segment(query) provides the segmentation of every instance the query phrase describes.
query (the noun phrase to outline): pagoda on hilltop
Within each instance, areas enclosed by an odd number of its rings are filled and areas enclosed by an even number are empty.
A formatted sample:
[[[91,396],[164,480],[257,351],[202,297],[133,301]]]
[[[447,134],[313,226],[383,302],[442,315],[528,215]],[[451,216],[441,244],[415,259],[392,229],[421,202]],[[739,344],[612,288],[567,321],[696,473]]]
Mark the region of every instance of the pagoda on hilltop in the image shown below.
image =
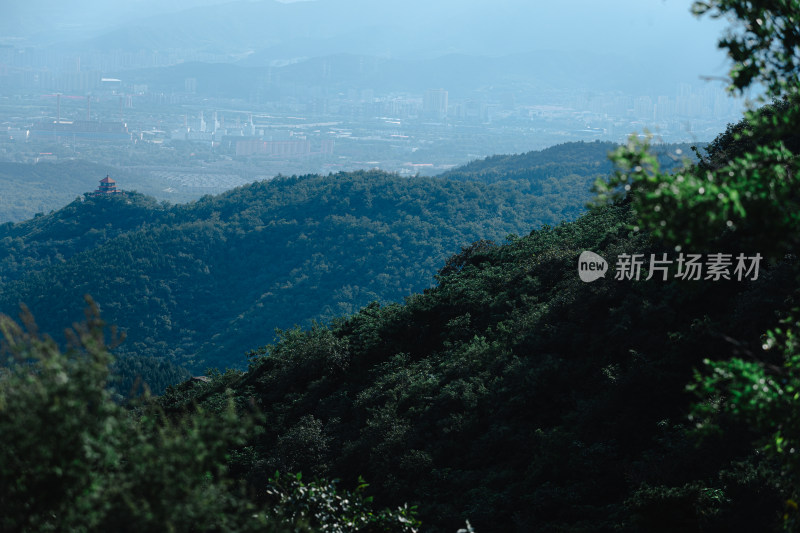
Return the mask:
[[[100,196],[121,194],[125,194],[124,191],[116,189],[116,181],[108,176],[101,180],[98,189],[90,194],[93,196]]]

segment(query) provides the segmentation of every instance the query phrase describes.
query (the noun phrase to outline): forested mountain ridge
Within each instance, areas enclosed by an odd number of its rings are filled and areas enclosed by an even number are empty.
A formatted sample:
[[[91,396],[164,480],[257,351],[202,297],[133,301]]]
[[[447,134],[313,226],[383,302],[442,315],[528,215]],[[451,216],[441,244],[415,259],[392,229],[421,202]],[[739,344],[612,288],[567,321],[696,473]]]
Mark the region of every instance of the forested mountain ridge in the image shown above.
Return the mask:
[[[13,314],[19,302],[28,304],[45,331],[78,318],[85,293],[94,296],[107,320],[128,331],[128,338],[119,348],[119,354],[164,357],[177,364],[225,366],[243,364],[243,351],[270,341],[272,330],[348,314],[373,301],[395,301],[431,285],[435,273],[450,253],[478,239],[502,240],[506,235],[578,216],[588,198],[591,175],[537,195],[498,186],[433,178],[406,178],[373,171],[321,176],[284,177],[256,183],[187,204],[170,206],[136,194],[108,198],[86,197],[75,201],[59,211],[21,223],[0,226],[0,310]]]
[[[142,174],[125,167],[124,161],[115,162],[117,166],[101,165],[80,159],[53,162],[23,163],[0,162],[0,225],[10,222],[16,223],[57,210],[95,187],[98,180],[107,175],[114,177],[122,188],[178,203],[191,199],[191,193],[175,191],[164,193],[164,182],[146,173]],[[546,195],[546,189],[580,186],[588,199],[588,188],[583,190],[584,181],[589,184],[595,176],[608,174],[612,170],[606,154],[617,146],[608,142],[570,142],[544,149],[520,154],[492,156],[457,167],[441,175],[445,178],[490,183],[504,181],[517,190]],[[659,151],[664,154],[663,162],[670,168],[684,159],[674,151],[681,148],[683,155],[693,155],[687,146],[675,144],[660,146]],[[176,160],[166,164],[186,163],[185,159],[196,146],[183,142],[175,155]],[[570,184],[574,179],[581,183]],[[148,153],[151,158],[156,155]]]
[[[619,146],[611,142],[593,141],[595,142],[571,142],[560,144],[541,150],[518,154],[495,155],[473,161],[442,174],[442,177],[463,181],[479,181],[487,183],[512,182],[518,186],[527,186],[537,191],[547,184],[559,184],[564,179],[574,176],[605,176],[613,172],[613,165],[607,155]],[[680,167],[686,158],[695,159],[691,146],[685,143],[656,145],[653,151],[658,157],[664,169],[670,169]],[[697,143],[701,148],[705,143]]]
[[[65,261],[76,254],[100,247],[118,235],[141,228],[157,226],[165,221],[160,218],[169,214],[169,204],[160,204],[153,198],[137,193],[126,193],[125,196],[114,198],[100,198],[89,196],[82,196],[57,211],[15,224],[10,222],[0,226],[0,283],[7,283],[52,264]]]

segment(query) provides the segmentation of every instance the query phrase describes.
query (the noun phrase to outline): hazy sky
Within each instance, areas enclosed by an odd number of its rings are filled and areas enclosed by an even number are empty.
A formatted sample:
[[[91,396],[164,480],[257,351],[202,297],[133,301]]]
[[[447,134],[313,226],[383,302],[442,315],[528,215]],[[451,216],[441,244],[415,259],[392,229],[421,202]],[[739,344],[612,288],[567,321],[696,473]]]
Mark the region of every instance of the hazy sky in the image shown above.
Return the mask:
[[[561,0],[557,1],[525,0],[313,0],[302,6],[284,6],[282,10],[299,8],[303,13],[324,12],[314,23],[304,24],[305,16],[295,18],[297,28],[288,28],[304,38],[337,38],[336,31],[347,32],[355,28],[366,28],[365,32],[376,32],[376,41],[380,41],[381,26],[399,27],[407,44],[417,42],[423,50],[430,40],[440,37],[434,51],[494,55],[537,50],[573,50],[626,56],[641,61],[644,57],[666,65],[683,64],[698,74],[721,74],[726,70],[724,55],[716,49],[716,43],[726,24],[706,18],[700,21],[690,13],[691,0]],[[130,0],[123,2],[100,0],[1,0],[0,5],[0,40],[29,44],[20,38],[35,35],[38,40],[63,41],[78,40],[113,31],[117,27],[188,9],[226,3],[219,0]],[[228,5],[223,11],[218,8],[209,15],[209,25],[198,29],[200,39],[217,30],[225,38],[225,32],[243,31],[237,26],[214,25],[220,13],[236,13],[238,9]],[[383,41],[378,48],[363,53],[392,54],[393,44]],[[184,31],[180,17],[176,17],[163,27]],[[252,5],[259,2],[237,2]]]

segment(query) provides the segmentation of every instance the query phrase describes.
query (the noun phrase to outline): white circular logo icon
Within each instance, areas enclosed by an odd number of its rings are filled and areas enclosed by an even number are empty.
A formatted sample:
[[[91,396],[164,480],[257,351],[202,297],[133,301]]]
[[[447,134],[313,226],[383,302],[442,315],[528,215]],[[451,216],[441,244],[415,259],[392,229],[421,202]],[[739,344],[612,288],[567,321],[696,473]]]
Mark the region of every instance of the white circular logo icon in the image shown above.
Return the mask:
[[[580,279],[584,282],[592,282],[602,277],[604,277],[608,269],[608,264],[604,258],[594,252],[588,251],[583,251],[578,260],[578,272]]]

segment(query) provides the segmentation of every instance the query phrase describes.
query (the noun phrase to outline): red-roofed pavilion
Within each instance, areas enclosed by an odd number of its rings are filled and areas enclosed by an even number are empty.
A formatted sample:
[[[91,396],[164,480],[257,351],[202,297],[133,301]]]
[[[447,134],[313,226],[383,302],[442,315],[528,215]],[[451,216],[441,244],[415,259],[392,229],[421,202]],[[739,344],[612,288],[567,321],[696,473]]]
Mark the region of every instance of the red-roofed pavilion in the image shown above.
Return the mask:
[[[92,195],[97,196],[112,194],[124,194],[124,192],[116,188],[116,182],[111,178],[107,175],[104,179],[101,180],[98,189]]]

